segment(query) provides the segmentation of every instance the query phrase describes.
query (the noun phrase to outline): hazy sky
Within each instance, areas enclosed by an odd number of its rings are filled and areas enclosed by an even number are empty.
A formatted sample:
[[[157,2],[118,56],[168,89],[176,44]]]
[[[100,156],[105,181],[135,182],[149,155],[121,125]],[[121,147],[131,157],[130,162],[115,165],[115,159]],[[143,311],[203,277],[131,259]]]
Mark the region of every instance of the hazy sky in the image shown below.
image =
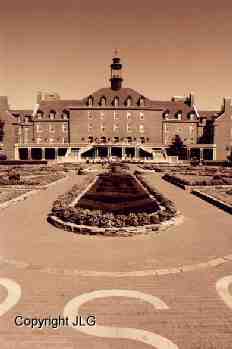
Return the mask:
[[[232,48],[231,44],[232,32],[232,1],[222,1],[215,3],[210,0],[193,1],[179,0],[174,1],[160,0],[119,0],[115,1],[103,0],[94,1],[74,0],[19,0],[17,1],[9,0],[1,3],[0,22],[0,95],[8,95],[10,106],[32,108],[36,99],[36,91],[41,90],[56,91],[64,98],[82,98],[99,88],[109,85],[109,67],[114,49],[118,48],[124,66],[123,73],[124,80],[123,87],[132,87],[151,99],[169,99],[174,95],[184,95],[192,91],[196,94],[197,104],[202,108],[216,109],[220,108],[223,96],[232,96]]]

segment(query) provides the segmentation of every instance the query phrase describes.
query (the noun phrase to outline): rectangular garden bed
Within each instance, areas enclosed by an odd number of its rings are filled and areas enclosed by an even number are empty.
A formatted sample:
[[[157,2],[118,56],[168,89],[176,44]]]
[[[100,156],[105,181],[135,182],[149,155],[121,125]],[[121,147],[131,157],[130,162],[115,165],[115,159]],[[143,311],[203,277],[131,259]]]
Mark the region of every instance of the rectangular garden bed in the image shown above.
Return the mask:
[[[196,189],[192,190],[192,193],[197,196],[218,207],[232,214],[232,186],[228,187],[212,187],[202,188],[198,190]]]

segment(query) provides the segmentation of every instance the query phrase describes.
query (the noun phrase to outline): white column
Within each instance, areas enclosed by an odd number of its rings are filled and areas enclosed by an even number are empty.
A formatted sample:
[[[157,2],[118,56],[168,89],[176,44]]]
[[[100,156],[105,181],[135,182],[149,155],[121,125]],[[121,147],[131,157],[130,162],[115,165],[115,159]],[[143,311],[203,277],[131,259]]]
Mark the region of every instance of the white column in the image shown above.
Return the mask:
[[[19,160],[19,149],[17,145],[15,145],[15,160]]]
[[[56,146],[55,151],[55,160],[59,159],[58,158],[58,148]]]
[[[216,147],[214,147],[213,150],[213,160],[216,160]]]
[[[42,160],[45,160],[45,148],[43,148],[45,147],[41,148],[42,152]]]
[[[204,154],[203,153],[204,149],[202,148],[200,148],[200,161],[204,160]]]

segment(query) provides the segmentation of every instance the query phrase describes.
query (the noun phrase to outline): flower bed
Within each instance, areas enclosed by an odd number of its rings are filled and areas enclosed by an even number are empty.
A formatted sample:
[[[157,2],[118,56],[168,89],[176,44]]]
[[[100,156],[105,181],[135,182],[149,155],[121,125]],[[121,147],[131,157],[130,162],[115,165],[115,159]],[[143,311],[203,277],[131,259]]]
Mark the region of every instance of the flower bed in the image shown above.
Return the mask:
[[[28,190],[6,190],[0,189],[0,204],[1,204],[8,201],[13,199],[24,194],[28,192]]]
[[[204,186],[225,185],[232,185],[232,179],[229,175],[225,174],[216,174],[212,176],[199,174],[188,174],[184,173],[180,174],[170,174],[166,173],[162,178],[167,181],[184,188],[186,186]]]
[[[73,223],[76,225],[90,226],[110,228],[113,227],[117,228],[153,225],[157,225],[172,218],[176,215],[176,210],[172,202],[163,197],[163,195],[154,189],[150,189],[148,185],[144,182],[149,192],[150,193],[145,192],[141,194],[142,188],[138,182],[132,176],[133,180],[128,182],[132,185],[126,188],[124,183],[123,189],[120,190],[117,182],[121,177],[120,186],[122,182],[122,174],[116,180],[116,185],[118,192],[112,190],[113,185],[112,180],[116,178],[114,174],[112,177],[103,175],[105,176],[100,177],[100,183],[92,186],[89,191],[93,196],[100,192],[101,201],[112,201],[113,194],[120,202],[116,204],[120,210],[122,203],[127,204],[126,198],[130,196],[129,205],[134,202],[136,202],[136,194],[145,195],[150,201],[146,203],[147,212],[143,211],[145,210],[144,201],[137,203],[137,208],[140,206],[141,211],[133,212],[135,206],[133,205],[129,207],[127,206],[123,208],[125,213],[116,213],[119,211],[110,212],[108,205],[108,210],[100,210],[99,207],[102,207],[102,202],[98,201],[100,203],[97,210],[93,204],[93,209],[83,208],[79,204],[73,207],[71,204],[80,193],[80,188],[75,186],[68,192],[64,195],[58,198],[54,203],[50,216],[57,217],[62,221]],[[107,185],[104,187],[104,179],[108,178],[108,188],[111,191],[105,195],[102,195],[103,186],[106,193],[107,191]],[[153,202],[153,211],[151,212],[149,208]],[[88,191],[87,194],[83,195],[83,200],[86,200],[85,195],[88,195]],[[153,199],[149,198],[149,194],[152,194]],[[79,201],[81,202],[82,198]]]

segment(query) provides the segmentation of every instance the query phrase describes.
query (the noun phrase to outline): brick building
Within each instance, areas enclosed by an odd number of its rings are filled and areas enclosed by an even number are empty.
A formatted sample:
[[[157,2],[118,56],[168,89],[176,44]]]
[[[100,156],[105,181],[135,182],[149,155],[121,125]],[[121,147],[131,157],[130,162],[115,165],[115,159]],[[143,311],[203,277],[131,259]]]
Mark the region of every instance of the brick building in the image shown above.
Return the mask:
[[[80,100],[64,100],[56,93],[38,93],[36,106],[30,110],[14,110],[9,107],[7,97],[0,97],[0,149],[6,153],[8,159],[59,160],[67,161],[80,160],[90,158],[107,158],[118,157],[124,159],[143,159],[157,161],[170,161],[166,151],[172,142],[174,136],[178,135],[186,146],[185,158],[190,159],[194,157],[201,159],[224,160],[231,154],[232,140],[232,110],[230,98],[225,98],[220,111],[205,111],[197,110],[192,93],[187,97],[174,97],[169,101],[163,101],[151,100],[133,89],[123,87],[122,66],[119,57],[115,56],[111,65],[110,87],[100,89]]]

